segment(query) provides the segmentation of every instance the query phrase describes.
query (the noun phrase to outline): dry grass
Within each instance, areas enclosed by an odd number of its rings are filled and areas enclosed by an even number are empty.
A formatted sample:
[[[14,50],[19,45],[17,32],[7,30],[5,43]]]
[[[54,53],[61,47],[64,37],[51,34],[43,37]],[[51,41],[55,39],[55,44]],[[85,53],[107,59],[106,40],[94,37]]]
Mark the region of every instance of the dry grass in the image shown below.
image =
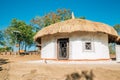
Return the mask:
[[[40,60],[40,55],[23,55],[25,56],[19,55],[0,55],[0,58],[7,59],[11,62],[20,62],[25,61],[36,60]]]

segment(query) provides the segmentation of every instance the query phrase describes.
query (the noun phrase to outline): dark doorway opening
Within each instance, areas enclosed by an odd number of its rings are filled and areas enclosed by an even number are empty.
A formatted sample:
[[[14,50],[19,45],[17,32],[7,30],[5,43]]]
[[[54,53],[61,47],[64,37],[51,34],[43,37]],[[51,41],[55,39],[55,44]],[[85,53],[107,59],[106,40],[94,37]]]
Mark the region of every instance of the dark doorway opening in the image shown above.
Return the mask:
[[[61,38],[63,39],[58,39],[57,43],[58,47],[58,59],[63,60],[70,58],[69,57],[69,38]]]

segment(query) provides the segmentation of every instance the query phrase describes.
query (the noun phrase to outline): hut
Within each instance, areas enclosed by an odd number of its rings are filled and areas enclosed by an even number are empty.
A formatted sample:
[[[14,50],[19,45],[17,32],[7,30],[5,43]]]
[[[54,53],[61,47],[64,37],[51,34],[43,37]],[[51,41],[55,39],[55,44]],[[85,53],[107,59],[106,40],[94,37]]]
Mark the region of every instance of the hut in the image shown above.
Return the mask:
[[[71,19],[64,21],[53,24],[46,27],[41,30],[34,36],[34,40],[38,43],[40,43],[41,47],[41,57],[42,59],[53,60],[109,60],[110,58],[108,43],[113,42],[117,42],[118,38],[118,34],[117,34],[116,30],[112,29],[114,28],[110,26],[103,23],[90,21],[89,20],[79,19],[75,19],[73,15]]]

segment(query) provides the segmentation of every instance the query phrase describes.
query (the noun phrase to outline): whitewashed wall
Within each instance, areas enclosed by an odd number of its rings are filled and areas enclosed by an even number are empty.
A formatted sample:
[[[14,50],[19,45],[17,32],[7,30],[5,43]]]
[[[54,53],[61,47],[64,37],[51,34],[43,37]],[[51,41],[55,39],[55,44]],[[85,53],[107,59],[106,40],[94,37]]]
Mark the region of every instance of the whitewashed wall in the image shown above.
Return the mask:
[[[50,36],[46,37],[43,37],[41,40],[42,45],[41,54],[41,58],[52,59],[54,59],[56,56],[57,55],[55,51],[56,51],[55,39],[52,37],[48,37]]]
[[[117,43],[115,47],[116,49],[116,58],[117,62],[120,62],[120,45],[117,45]]]
[[[78,33],[76,34],[77,33],[67,35],[63,34],[61,35],[51,36],[43,37],[41,41],[42,41],[42,45],[41,58],[53,59],[57,59],[57,39],[62,38],[69,38],[69,59],[72,60],[89,59],[108,59],[110,58],[109,54],[108,41],[108,35],[103,33],[85,33],[85,31],[83,35],[83,32]],[[93,45],[93,51],[84,51],[83,46],[84,46],[84,42],[86,41],[91,41]]]
[[[107,34],[99,33],[94,34],[96,33],[84,33],[86,34],[79,33],[81,34],[73,35],[72,35],[70,39],[70,43],[71,49],[70,47],[71,51],[70,49],[70,54],[69,58],[70,57],[69,59],[108,59],[110,58],[109,54],[108,41],[108,36]],[[85,42],[87,41],[91,41],[93,46],[93,50],[91,51],[84,51],[84,42]]]

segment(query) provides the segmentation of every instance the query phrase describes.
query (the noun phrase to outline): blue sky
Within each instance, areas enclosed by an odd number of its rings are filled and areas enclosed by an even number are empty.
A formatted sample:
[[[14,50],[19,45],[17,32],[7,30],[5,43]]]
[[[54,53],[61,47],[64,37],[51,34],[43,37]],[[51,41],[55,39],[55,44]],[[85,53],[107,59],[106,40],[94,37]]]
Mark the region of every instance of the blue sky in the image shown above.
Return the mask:
[[[18,19],[23,20],[29,24],[31,19],[35,17],[36,16],[42,16],[47,13],[51,11],[56,11],[56,9],[60,8],[64,8],[69,9],[74,12],[75,16],[77,17],[81,16],[85,16],[88,20],[90,20],[98,22],[102,22],[108,24],[112,26],[116,24],[120,24],[120,0],[0,0],[0,30],[2,30],[6,28],[10,23],[10,22],[13,18],[17,18]]]

